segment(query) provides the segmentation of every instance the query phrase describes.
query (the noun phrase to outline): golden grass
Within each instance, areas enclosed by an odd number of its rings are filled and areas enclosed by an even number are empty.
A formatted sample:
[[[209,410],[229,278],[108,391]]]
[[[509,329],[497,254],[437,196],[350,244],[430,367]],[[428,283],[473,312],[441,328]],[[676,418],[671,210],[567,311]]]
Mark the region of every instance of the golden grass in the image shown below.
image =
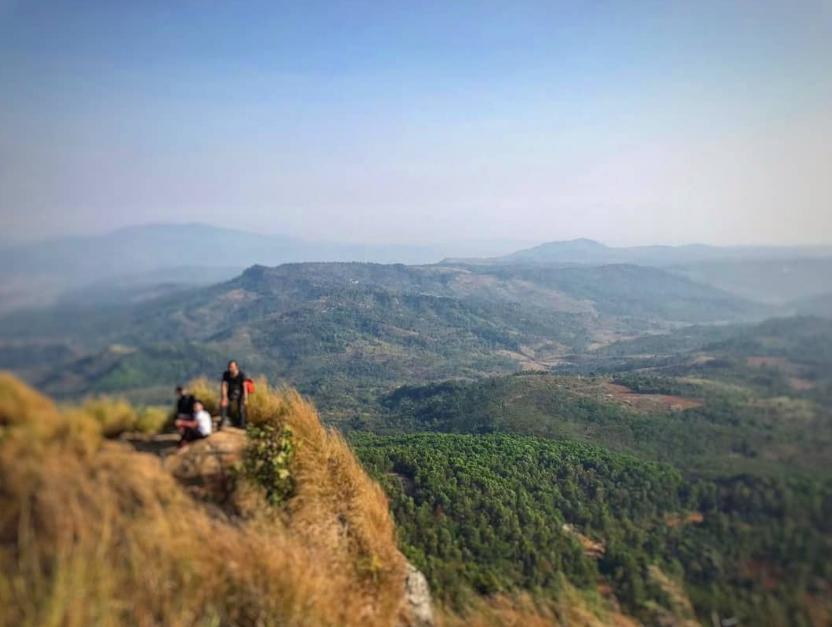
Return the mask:
[[[601,607],[596,601],[588,599],[585,594],[564,583],[557,600],[536,600],[526,593],[518,593],[513,596],[501,595],[477,600],[465,614],[458,615],[447,612],[440,616],[439,627],[639,627],[638,622],[610,607]]]
[[[286,516],[276,516],[263,504],[249,519],[229,518],[192,499],[153,456],[135,452],[126,445],[103,440],[99,417],[88,408],[61,410],[10,375],[0,375],[0,626],[232,625],[395,625],[401,601],[404,561],[396,549],[386,500],[379,487],[367,477],[340,436],[322,428],[312,407],[293,391],[273,392],[260,382],[250,407],[251,421],[286,421],[297,437],[295,464],[297,494],[288,503]]]
[[[139,432],[149,434],[158,433],[169,419],[169,412],[165,408],[152,406],[136,409],[126,400],[118,397],[100,396],[87,399],[80,406],[71,408],[75,414],[83,413],[93,419],[99,426],[104,437],[112,438],[126,432]]]

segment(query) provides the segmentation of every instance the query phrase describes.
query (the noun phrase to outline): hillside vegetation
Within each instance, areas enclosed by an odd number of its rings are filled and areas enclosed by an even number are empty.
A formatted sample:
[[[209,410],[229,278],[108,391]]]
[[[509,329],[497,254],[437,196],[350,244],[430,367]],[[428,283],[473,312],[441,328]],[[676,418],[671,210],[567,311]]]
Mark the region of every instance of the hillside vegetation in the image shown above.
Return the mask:
[[[123,306],[98,307],[75,305],[6,317],[0,327],[0,362],[16,368],[28,380],[60,398],[114,391],[129,392],[134,399],[159,400],[168,395],[169,382],[204,375],[215,376],[226,355],[245,356],[244,369],[289,382],[312,396],[332,420],[353,416],[367,398],[401,383],[512,372],[521,369],[545,370],[570,355],[647,332],[666,331],[682,323],[743,320],[761,313],[756,305],[658,269],[633,266],[554,268],[383,265],[350,263],[306,263],[268,268],[254,265],[233,281]]]
[[[424,571],[437,594],[455,606],[465,606],[473,596],[523,589],[557,597],[566,583],[599,599],[614,597],[627,613],[650,625],[708,624],[712,616],[746,625],[823,627],[831,621],[832,481],[762,478],[744,474],[709,480],[686,478],[671,465],[651,463],[584,444],[512,435],[419,434],[400,436],[352,435],[358,454],[389,493],[405,553]]]
[[[649,459],[671,462],[681,468],[711,475],[723,472],[752,472],[770,475],[798,472],[805,475],[832,476],[823,463],[832,452],[832,414],[826,406],[807,398],[811,391],[791,396],[773,395],[767,398],[748,387],[693,378],[634,374],[610,376],[569,376],[542,374],[521,374],[470,381],[450,381],[420,386],[403,386],[384,396],[362,427],[384,433],[436,431],[454,433],[513,433],[590,442],[615,450],[632,452]]]

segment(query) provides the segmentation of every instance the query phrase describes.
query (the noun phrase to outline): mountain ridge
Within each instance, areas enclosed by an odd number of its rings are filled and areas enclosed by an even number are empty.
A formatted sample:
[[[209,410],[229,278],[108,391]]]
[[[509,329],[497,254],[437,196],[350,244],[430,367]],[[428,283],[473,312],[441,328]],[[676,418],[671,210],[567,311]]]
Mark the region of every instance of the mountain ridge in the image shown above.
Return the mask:
[[[157,274],[160,283],[170,282],[164,275],[182,276],[181,267],[202,268],[205,275],[215,275],[223,268],[244,268],[258,263],[271,266],[289,262],[342,261],[361,261],[417,263],[433,263],[455,251],[466,250],[471,254],[501,254],[516,248],[517,242],[495,240],[433,244],[367,244],[307,240],[282,234],[270,234],[214,226],[201,223],[173,224],[159,223],[124,227],[108,233],[85,236],[76,235],[36,242],[18,243],[0,247],[0,263],[6,269],[0,281],[0,313],[27,308],[49,306],[62,297],[72,298],[73,292],[86,290],[110,282],[129,289],[147,287],[142,279]],[[113,300],[113,296],[103,295],[104,300]]]
[[[440,263],[501,264],[524,263],[546,264],[569,263],[585,264],[628,263],[671,266],[675,264],[707,261],[749,259],[776,259],[828,257],[832,256],[832,245],[778,246],[718,246],[698,243],[681,245],[648,245],[617,247],[586,238],[547,242],[502,256],[489,258],[446,258]]]

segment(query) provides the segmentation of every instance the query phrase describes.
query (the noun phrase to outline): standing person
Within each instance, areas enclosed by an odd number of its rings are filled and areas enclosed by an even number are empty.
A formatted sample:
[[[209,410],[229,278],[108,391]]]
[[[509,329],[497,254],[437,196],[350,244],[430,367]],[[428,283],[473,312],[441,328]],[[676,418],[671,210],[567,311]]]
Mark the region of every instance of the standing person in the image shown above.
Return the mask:
[[[180,385],[175,388],[176,401],[175,416],[176,420],[184,420],[191,419],[193,415],[195,399],[193,395],[189,394],[185,387]]]
[[[246,425],[246,406],[248,394],[245,383],[246,377],[237,364],[236,360],[231,360],[228,364],[227,370],[223,373],[221,385],[221,403],[220,401],[221,413],[220,428],[227,424],[229,405],[236,405],[236,421],[234,425],[244,429]]]
[[[181,435],[181,439],[179,443],[180,448],[193,441],[208,437],[212,432],[212,420],[210,415],[204,408],[203,404],[197,400],[193,401],[193,414],[184,418],[178,418],[175,422],[175,426]]]

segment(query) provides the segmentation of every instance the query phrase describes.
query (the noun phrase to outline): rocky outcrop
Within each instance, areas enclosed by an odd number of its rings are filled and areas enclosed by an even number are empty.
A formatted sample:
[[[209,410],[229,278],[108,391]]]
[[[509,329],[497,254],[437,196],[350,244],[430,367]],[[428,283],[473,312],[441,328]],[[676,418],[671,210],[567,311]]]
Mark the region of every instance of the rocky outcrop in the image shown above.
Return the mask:
[[[404,618],[400,627],[432,627],[436,624],[430,591],[427,581],[423,573],[408,562],[405,581]]]
[[[237,428],[227,427],[205,439],[194,442],[164,458],[163,465],[186,489],[194,498],[221,506],[227,505],[232,491],[236,467],[242,458],[246,441],[245,431]]]

